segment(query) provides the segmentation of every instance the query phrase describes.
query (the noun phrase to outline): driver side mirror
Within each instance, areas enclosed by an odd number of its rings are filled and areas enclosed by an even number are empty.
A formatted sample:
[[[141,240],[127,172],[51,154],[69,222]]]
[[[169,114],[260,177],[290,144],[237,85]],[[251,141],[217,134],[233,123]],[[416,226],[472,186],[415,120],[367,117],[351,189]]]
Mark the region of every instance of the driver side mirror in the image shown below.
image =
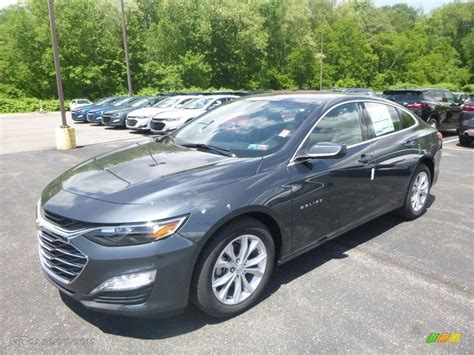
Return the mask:
[[[301,150],[297,155],[295,160],[300,161],[308,160],[313,159],[325,159],[338,158],[342,157],[346,154],[347,150],[346,144],[344,145],[328,142],[322,142],[313,145],[305,150]]]

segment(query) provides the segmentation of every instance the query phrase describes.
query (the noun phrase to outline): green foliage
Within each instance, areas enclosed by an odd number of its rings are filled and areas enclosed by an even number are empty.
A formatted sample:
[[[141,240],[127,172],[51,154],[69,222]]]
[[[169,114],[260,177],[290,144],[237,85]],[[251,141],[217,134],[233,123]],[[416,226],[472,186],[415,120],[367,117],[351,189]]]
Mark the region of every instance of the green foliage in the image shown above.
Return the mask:
[[[134,92],[150,95],[165,91],[201,90],[219,86],[231,89],[320,89],[320,53],[323,48],[323,88],[363,86],[381,90],[391,87],[441,86],[452,89],[471,88],[474,81],[474,2],[455,1],[438,8],[428,15],[404,3],[376,8],[371,1],[289,0],[126,0],[126,17]],[[56,0],[56,19],[65,94],[66,98],[83,97],[96,98],[127,91],[119,2],[107,0]],[[37,99],[20,99],[30,97],[48,100],[57,96],[48,19],[47,2],[43,0],[25,0],[0,10],[0,97],[11,99],[2,101],[1,110],[37,111],[39,107]]]
[[[40,111],[41,107],[44,111],[59,111],[59,100],[41,100],[34,98],[23,98],[19,99],[5,98],[0,98],[0,113],[32,112]]]

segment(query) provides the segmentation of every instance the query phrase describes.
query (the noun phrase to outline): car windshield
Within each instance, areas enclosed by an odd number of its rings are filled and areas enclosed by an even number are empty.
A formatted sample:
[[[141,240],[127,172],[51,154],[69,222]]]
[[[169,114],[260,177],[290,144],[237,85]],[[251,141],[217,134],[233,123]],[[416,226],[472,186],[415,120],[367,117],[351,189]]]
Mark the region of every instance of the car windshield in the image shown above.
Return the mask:
[[[186,109],[199,109],[205,107],[209,102],[213,100],[212,98],[197,98],[193,100],[192,100],[181,107],[181,108]]]
[[[176,131],[163,142],[180,145],[205,145],[229,151],[238,157],[253,157],[269,155],[281,149],[314,109],[315,105],[290,101],[247,100],[227,104],[209,112],[192,121]]]
[[[132,102],[129,106],[132,107],[137,107],[146,103],[150,100],[146,98],[142,98],[144,99],[137,99],[137,100]]]
[[[83,99],[79,100],[76,102],[79,104],[85,104],[89,103],[89,100]]]
[[[154,105],[154,107],[161,108],[167,108],[171,107],[181,100],[181,98],[177,97],[172,97],[165,99]]]
[[[127,97],[112,103],[112,106],[121,106],[132,100],[132,98],[128,97]]]
[[[108,102],[109,98],[100,98],[102,99],[98,99],[95,103],[95,105],[101,105],[107,102]]]

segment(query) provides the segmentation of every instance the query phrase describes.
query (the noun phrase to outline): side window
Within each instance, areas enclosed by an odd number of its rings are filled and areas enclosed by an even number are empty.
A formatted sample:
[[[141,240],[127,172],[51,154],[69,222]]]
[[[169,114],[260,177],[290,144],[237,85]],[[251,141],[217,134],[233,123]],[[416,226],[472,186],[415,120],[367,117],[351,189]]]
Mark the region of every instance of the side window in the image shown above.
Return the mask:
[[[211,104],[208,108],[208,110],[211,110],[222,104],[222,100],[218,99],[220,100],[217,100]]]
[[[412,116],[405,111],[401,110],[398,110],[399,115],[402,126],[402,129],[408,128],[415,125],[416,122]]]
[[[434,92],[432,91],[428,91],[423,94],[424,99],[428,101],[434,101]]]
[[[401,122],[396,108],[384,104],[376,103],[370,103],[366,102],[364,104],[369,120],[369,125],[372,132],[375,137],[379,137],[402,129],[402,122]]]
[[[443,100],[444,95],[442,91],[437,90],[437,91],[434,92],[434,97],[436,101],[440,102],[444,101]]]
[[[359,143],[363,141],[363,137],[361,123],[359,115],[358,108],[356,103],[349,103],[337,107],[333,109],[324,117],[319,121],[304,146],[308,147],[321,142],[329,142],[348,145],[351,145]]]
[[[454,103],[455,99],[454,100],[454,95],[450,92],[447,91],[443,92],[443,102],[446,102],[450,104]]]

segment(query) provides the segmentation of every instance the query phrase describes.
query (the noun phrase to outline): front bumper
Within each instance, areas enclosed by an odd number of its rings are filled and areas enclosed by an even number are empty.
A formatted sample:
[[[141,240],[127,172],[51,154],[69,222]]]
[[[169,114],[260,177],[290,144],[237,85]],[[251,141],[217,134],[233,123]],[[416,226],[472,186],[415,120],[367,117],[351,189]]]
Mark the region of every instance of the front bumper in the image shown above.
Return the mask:
[[[469,137],[474,137],[474,127],[469,127],[471,128],[466,128],[461,130],[460,133],[462,135]]]
[[[179,127],[180,123],[177,121],[157,120],[155,119],[150,122],[150,128],[151,132],[156,133],[163,133],[174,130]]]
[[[118,127],[126,127],[125,121],[125,117],[117,117],[103,116],[102,118],[102,122],[104,125]]]
[[[43,271],[48,280],[63,293],[77,301],[87,308],[98,311],[136,317],[142,317],[178,313],[187,306],[189,288],[196,251],[196,244],[178,234],[160,241],[141,245],[114,247],[106,247],[97,244],[80,235],[67,242],[87,257],[87,262],[78,275],[69,282],[60,281],[48,267],[43,263],[44,257],[40,250],[43,246],[39,245],[40,255]],[[102,282],[113,277],[133,273],[142,272],[156,270],[155,280],[153,284],[129,291],[102,291],[91,293]]]
[[[126,127],[132,130],[145,131],[151,130],[150,129],[150,123],[151,119],[137,118],[131,117],[126,119]]]
[[[84,122],[88,121],[87,120],[87,118],[86,114],[82,113],[80,113],[72,111],[71,113],[71,117],[73,121]]]

